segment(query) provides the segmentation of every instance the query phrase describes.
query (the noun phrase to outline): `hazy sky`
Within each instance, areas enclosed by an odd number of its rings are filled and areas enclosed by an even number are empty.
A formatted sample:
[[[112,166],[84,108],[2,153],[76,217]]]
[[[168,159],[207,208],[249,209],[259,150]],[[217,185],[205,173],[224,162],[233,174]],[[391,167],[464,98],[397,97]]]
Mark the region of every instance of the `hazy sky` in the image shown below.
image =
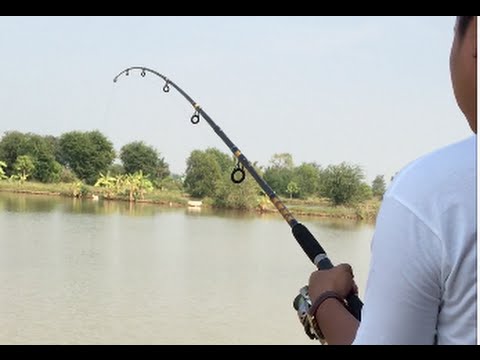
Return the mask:
[[[251,161],[266,166],[274,153],[292,153],[295,164],[316,162],[323,166],[347,161],[362,166],[369,182],[378,174],[384,174],[387,181],[397,171],[415,158],[445,144],[463,139],[471,134],[463,115],[457,108],[451,87],[448,61],[455,17],[0,17],[0,134],[10,130],[58,136],[72,130],[101,130],[114,144],[117,151],[128,142],[142,140],[159,151],[174,173],[184,173],[186,159],[192,150],[215,147],[229,154],[228,148],[203,120],[196,127],[188,121],[194,110],[177,92],[163,93],[161,79],[136,75],[122,78],[116,85],[112,81],[114,76],[126,67],[137,65],[150,67],[170,78],[195,99]]]

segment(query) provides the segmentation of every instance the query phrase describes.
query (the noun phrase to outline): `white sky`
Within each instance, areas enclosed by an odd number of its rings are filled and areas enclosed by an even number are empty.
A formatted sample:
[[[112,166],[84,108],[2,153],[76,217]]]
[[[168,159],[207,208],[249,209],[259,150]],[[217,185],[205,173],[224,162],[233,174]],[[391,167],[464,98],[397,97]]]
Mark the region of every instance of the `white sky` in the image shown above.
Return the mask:
[[[451,87],[448,61],[455,17],[0,17],[0,135],[9,130],[55,135],[74,130],[101,130],[114,144],[117,150],[130,141],[142,140],[158,149],[175,174],[185,171],[185,161],[192,150],[214,147],[228,153],[228,148],[203,120],[196,127],[188,121],[194,109],[174,90],[165,95],[159,78],[134,76],[123,78],[114,86],[112,78],[129,65],[147,66],[169,77],[194,98],[250,160],[266,166],[274,153],[292,153],[295,163],[316,162],[324,166],[345,161],[362,166],[369,182],[380,173],[387,179],[413,159],[446,144],[463,139],[471,134],[463,115],[457,108]]]

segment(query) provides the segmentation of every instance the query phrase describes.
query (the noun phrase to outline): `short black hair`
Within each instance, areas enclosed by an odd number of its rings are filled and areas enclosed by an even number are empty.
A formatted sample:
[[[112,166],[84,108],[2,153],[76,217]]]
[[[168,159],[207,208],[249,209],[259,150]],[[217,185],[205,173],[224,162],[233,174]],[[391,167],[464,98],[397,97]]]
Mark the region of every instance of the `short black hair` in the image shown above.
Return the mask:
[[[458,30],[459,34],[463,37],[465,34],[469,24],[473,18],[475,16],[458,16],[457,18],[457,22]]]

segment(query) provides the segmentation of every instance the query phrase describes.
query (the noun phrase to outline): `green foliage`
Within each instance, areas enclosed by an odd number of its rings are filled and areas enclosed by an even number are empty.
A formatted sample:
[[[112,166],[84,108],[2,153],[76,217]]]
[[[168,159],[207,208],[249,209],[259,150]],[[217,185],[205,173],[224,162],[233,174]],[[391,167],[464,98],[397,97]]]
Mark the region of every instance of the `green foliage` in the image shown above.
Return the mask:
[[[222,173],[221,168],[213,154],[205,151],[197,150],[193,150],[187,160],[186,178],[185,176],[184,185],[185,189],[192,197],[202,198],[207,196],[214,197],[216,184],[222,177]]]
[[[60,170],[58,174],[58,182],[65,183],[72,183],[78,181],[78,179],[73,171],[59,164],[58,165],[60,166]]]
[[[82,184],[82,182],[81,181],[77,181],[77,182],[70,184],[71,190],[71,195],[74,197],[79,197],[80,195],[80,191]]]
[[[13,175],[12,175],[8,178],[8,182],[11,183],[18,183],[19,185],[23,184],[26,180],[27,179],[19,175],[15,174]]]
[[[0,157],[6,164],[5,175],[10,176],[13,172],[13,165],[16,160],[18,156],[27,154],[25,147],[25,144],[27,140],[27,135],[17,131],[13,131],[5,133],[0,142]]]
[[[259,205],[259,192],[258,185],[252,177],[247,175],[245,179],[242,183],[238,184],[232,182],[229,173],[225,172],[222,177],[217,183],[213,197],[213,206],[223,208],[250,210]]]
[[[0,180],[6,179],[7,177],[5,173],[4,168],[8,167],[7,166],[6,162],[2,161],[0,161]]]
[[[160,155],[156,149],[147,145],[142,141],[137,141],[124,145],[121,149],[120,154],[120,158],[122,161],[125,172],[131,174],[141,171],[146,175],[149,175],[151,179],[156,179],[161,180],[169,175],[169,170],[168,165]]]
[[[55,178],[55,174],[59,167],[55,164],[56,144],[56,139],[52,136],[42,136],[30,133],[23,134],[23,133],[16,131],[5,133],[0,142],[0,158],[4,159],[7,164],[6,175],[11,175],[15,174],[14,163],[18,157],[26,155],[30,156],[35,166],[32,175],[32,179],[44,182],[51,182]]]
[[[334,205],[348,204],[354,202],[356,196],[360,190],[361,184],[364,178],[364,174],[361,168],[357,165],[350,165],[344,162],[338,165],[329,165],[322,173],[322,178],[320,194],[330,199]]]
[[[116,186],[117,182],[117,178],[113,176],[108,172],[104,176],[101,172],[99,177],[94,185],[94,187],[100,187],[104,188],[104,196],[109,199],[113,197],[113,195],[116,195],[118,191],[118,187]],[[119,177],[123,177],[120,174]]]
[[[121,181],[121,186],[128,192],[130,201],[135,201],[139,199],[144,199],[144,194],[153,190],[153,185],[147,177],[143,175],[142,170],[133,174],[129,174],[122,176]]]
[[[291,198],[295,195],[299,193],[299,187],[297,183],[291,180],[287,186],[287,193],[290,195],[290,199]]]
[[[42,182],[47,183],[59,182],[62,169],[62,165],[49,156],[45,157],[42,156],[35,161],[35,169],[32,178],[33,178]]]
[[[246,178],[240,183],[235,183],[231,180],[231,176],[235,158],[229,158],[227,162],[226,154],[223,158],[224,164],[224,170],[221,178],[216,183],[215,192],[212,198],[212,205],[221,208],[238,209],[249,210],[260,207],[263,203],[262,196],[262,192],[257,183],[251,175],[246,172]],[[256,163],[251,164],[260,176],[262,176],[262,174]]]
[[[15,131],[4,133],[0,141],[0,166],[0,179],[9,179],[13,182],[23,182],[27,179],[45,182],[75,182],[67,192],[76,196],[85,196],[94,190],[79,179],[102,188],[106,197],[127,196],[132,201],[143,198],[145,193],[152,190],[152,183],[161,190],[154,194],[159,199],[165,200],[164,193],[175,192],[175,197],[181,197],[181,190],[186,190],[191,196],[199,198],[209,197],[212,204],[221,207],[248,209],[258,206],[266,209],[265,199],[259,204],[260,188],[249,174],[241,185],[231,183],[230,176],[236,162],[235,158],[215,148],[209,148],[204,151],[196,150],[192,152],[187,160],[187,168],[184,179],[178,175],[169,175],[168,166],[155,149],[139,140],[123,146],[120,156],[124,165],[112,164],[115,157],[112,143],[98,131],[83,132],[75,131],[64,134],[59,138]],[[257,170],[278,195],[293,198],[305,199],[318,195],[329,198],[332,204],[355,204],[370,199],[373,195],[381,197],[385,191],[385,182],[383,176],[377,176],[373,182],[371,187],[363,182],[364,175],[359,166],[344,163],[330,166],[323,171],[316,163],[304,163],[295,168],[292,156],[287,153],[273,154],[268,167],[263,174]],[[21,187],[30,186],[32,180]],[[8,186],[8,182],[2,182],[2,186]]]
[[[278,195],[288,195],[287,190],[288,184],[292,181],[293,177],[293,172],[291,169],[281,168],[276,168],[270,167],[265,170],[264,177],[265,180]]]
[[[218,164],[222,173],[231,173],[235,165],[235,160],[233,155],[230,156],[215,148],[209,148],[205,150],[205,154],[213,156],[215,160]]]
[[[82,183],[81,182],[80,191],[80,197],[87,197],[92,194],[91,193],[90,189],[86,184]]]
[[[35,165],[33,159],[28,155],[20,155],[22,156],[18,156],[13,166],[17,174],[20,178],[22,183],[30,176],[32,172],[35,168]]]
[[[113,148],[113,144],[102,134],[98,131],[83,132],[77,131],[74,131],[63,134],[60,138],[59,143],[59,159],[61,163],[74,172],[77,176],[88,184],[94,184],[100,172],[105,172],[112,163],[115,157],[115,153]]]
[[[109,199],[118,195],[127,194],[130,201],[135,201],[139,199],[144,199],[144,194],[153,190],[153,183],[148,179],[148,175],[145,176],[141,171],[131,174],[113,176],[109,173],[105,174],[100,173],[100,176],[94,186],[103,188],[103,193],[104,197]]]
[[[363,182],[359,185],[359,186],[356,194],[354,198],[354,202],[363,202],[369,200],[373,197],[372,189],[371,188],[367,183]]]
[[[264,176],[263,176],[265,180],[277,194],[282,195],[288,195],[287,189],[290,182],[294,180],[294,165],[293,160],[291,154],[285,153],[279,154],[274,154],[270,161],[270,165],[265,171]]]
[[[123,165],[117,163],[113,163],[108,169],[108,172],[113,176],[122,175],[126,173],[124,168]]]
[[[293,180],[298,186],[298,197],[304,199],[316,194],[319,188],[320,168],[318,165],[314,164],[303,163],[303,164],[295,168],[293,174]]]
[[[159,181],[158,180],[154,182],[155,187],[163,191],[182,191],[183,189],[183,183],[180,177],[171,175]]]
[[[60,149],[59,148],[59,138],[51,135],[46,135],[42,137],[44,141],[47,145],[49,149],[49,150],[53,155],[56,161],[57,160],[59,153]]]
[[[383,175],[377,175],[373,181],[372,184],[372,192],[374,196],[378,196],[381,198],[383,198],[383,196],[386,190],[386,184]]]

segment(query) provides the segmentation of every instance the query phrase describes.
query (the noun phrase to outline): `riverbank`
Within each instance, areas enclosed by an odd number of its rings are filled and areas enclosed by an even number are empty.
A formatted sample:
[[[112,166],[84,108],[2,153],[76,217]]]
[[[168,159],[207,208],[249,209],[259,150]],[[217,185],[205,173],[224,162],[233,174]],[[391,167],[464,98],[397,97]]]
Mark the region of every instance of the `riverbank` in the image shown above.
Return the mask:
[[[295,199],[281,199],[294,216],[307,216],[336,218],[360,221],[374,222],[378,213],[381,202],[377,197],[367,201],[353,206],[332,206],[327,199],[319,198],[305,200]],[[30,182],[26,182],[22,184],[4,181],[0,181],[0,192],[6,192],[22,194],[73,197],[78,197],[95,200],[103,199],[104,194],[101,188],[78,183],[63,183],[49,184]],[[188,195],[179,191],[161,190],[156,189],[152,192],[146,194],[144,199],[136,201],[140,203],[149,203],[161,206],[178,207],[187,207],[190,200],[192,200]],[[265,197],[255,211],[259,212],[277,212],[276,208]],[[114,201],[129,201],[128,196],[111,196],[105,200]],[[207,198],[202,205],[204,207],[211,207],[210,202]]]

